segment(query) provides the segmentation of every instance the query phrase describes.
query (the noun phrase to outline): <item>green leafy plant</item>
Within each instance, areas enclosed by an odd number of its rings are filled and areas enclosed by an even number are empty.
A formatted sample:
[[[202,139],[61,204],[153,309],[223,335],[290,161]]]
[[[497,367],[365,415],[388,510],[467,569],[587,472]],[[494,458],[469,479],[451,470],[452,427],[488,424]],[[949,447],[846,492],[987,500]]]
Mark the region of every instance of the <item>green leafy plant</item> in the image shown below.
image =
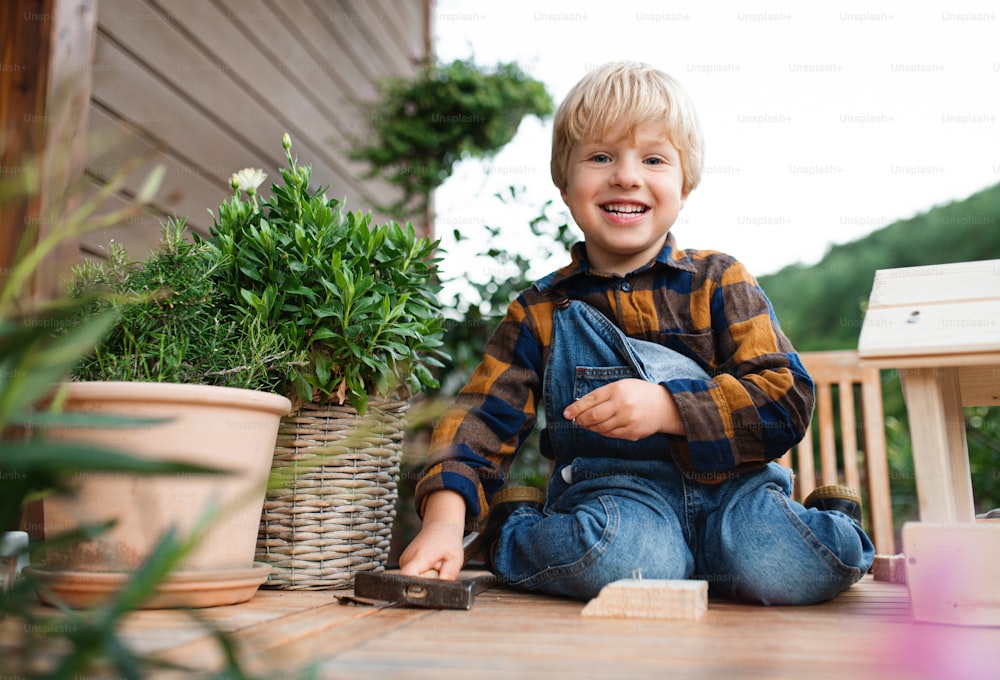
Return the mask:
[[[234,195],[220,205],[208,242],[220,265],[215,279],[221,294],[280,335],[284,346],[304,353],[305,365],[293,364],[285,372],[290,396],[305,402],[348,401],[363,415],[370,395],[414,394],[438,386],[431,369],[440,366],[442,327],[435,270],[437,241],[417,236],[412,224],[372,224],[370,215],[345,211],[342,202],[327,197],[325,188],[311,189],[311,167],[299,165],[291,153],[291,141],[287,134],[282,139],[289,168],[281,170],[284,185],[272,185],[270,198],[259,202],[256,190],[264,178],[262,172],[246,169],[233,177]]]
[[[528,114],[543,118],[553,113],[553,102],[543,83],[531,78],[515,63],[500,63],[492,68],[482,68],[469,59],[442,64],[422,60],[415,76],[408,78],[390,78],[379,83],[376,101],[363,104],[370,130],[368,135],[354,141],[351,155],[354,159],[368,162],[371,167],[368,177],[380,176],[402,189],[403,196],[396,204],[382,208],[391,214],[414,215],[425,209],[431,193],[451,175],[455,163],[464,158],[487,158],[512,140],[523,118]]]
[[[81,321],[108,310],[116,313],[116,322],[73,372],[76,379],[197,383],[279,392],[283,387],[282,371],[299,359],[275,328],[265,326],[260,318],[246,314],[217,288],[216,277],[223,264],[214,250],[202,240],[187,240],[184,219],[164,222],[160,245],[141,262],[134,262],[121,244],[111,244],[107,261],[88,261],[76,268],[69,298],[83,301],[76,320]]]

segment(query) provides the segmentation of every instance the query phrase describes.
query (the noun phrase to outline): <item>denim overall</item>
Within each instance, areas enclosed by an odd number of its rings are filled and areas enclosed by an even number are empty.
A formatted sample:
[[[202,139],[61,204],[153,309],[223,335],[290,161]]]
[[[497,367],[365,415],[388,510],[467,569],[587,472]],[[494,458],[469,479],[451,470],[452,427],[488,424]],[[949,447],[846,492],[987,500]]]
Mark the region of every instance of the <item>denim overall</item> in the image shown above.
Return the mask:
[[[874,547],[864,532],[842,513],[806,509],[791,498],[791,472],[773,462],[759,470],[737,474],[718,484],[704,484],[686,478],[672,461],[667,435],[655,435],[637,442],[605,437],[588,431],[563,418],[562,411],[571,402],[603,384],[628,377],[660,383],[669,379],[705,380],[710,377],[695,361],[663,346],[628,337],[600,312],[580,301],[570,301],[554,311],[552,343],[545,371],[543,393],[549,441],[555,462],[543,511],[525,507],[514,511],[502,530],[492,558],[496,572],[514,587],[580,599],[593,598],[606,583],[625,578],[708,580],[711,594],[769,604],[808,604],[828,600],[866,574],[874,557]]]

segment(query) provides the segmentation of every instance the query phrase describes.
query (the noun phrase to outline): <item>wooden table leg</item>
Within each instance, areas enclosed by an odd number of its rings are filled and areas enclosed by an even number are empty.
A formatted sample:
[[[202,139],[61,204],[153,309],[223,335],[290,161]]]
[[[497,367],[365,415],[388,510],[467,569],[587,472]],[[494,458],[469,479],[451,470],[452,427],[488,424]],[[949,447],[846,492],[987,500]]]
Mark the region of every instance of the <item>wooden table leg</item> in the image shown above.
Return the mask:
[[[902,369],[901,380],[908,413],[920,514],[923,522],[974,523],[974,507],[958,371],[954,368],[919,369]]]

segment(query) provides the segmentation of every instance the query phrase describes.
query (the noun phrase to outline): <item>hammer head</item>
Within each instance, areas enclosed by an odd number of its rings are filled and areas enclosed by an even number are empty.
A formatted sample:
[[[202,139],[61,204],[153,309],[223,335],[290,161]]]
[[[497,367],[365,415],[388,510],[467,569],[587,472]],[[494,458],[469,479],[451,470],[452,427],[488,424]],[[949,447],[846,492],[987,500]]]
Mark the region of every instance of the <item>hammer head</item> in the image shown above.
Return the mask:
[[[371,599],[385,601],[392,605],[437,609],[471,609],[475,595],[487,586],[492,577],[484,577],[461,580],[445,580],[388,573],[360,572],[355,574],[354,595],[359,598]]]

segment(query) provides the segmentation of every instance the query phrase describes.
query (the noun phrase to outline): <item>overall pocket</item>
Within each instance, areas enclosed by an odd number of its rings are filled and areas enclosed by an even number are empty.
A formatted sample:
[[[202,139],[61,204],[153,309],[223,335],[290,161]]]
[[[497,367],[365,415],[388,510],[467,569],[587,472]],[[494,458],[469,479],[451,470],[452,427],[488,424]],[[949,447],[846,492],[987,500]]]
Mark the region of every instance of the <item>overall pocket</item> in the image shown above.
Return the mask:
[[[572,423],[572,436],[574,452],[578,455],[588,457],[604,457],[640,460],[645,459],[666,457],[670,454],[667,435],[656,435],[637,441],[608,437],[588,430]],[[577,399],[602,386],[627,378],[644,379],[634,368],[626,366],[606,367],[577,366],[574,371],[573,398]]]

